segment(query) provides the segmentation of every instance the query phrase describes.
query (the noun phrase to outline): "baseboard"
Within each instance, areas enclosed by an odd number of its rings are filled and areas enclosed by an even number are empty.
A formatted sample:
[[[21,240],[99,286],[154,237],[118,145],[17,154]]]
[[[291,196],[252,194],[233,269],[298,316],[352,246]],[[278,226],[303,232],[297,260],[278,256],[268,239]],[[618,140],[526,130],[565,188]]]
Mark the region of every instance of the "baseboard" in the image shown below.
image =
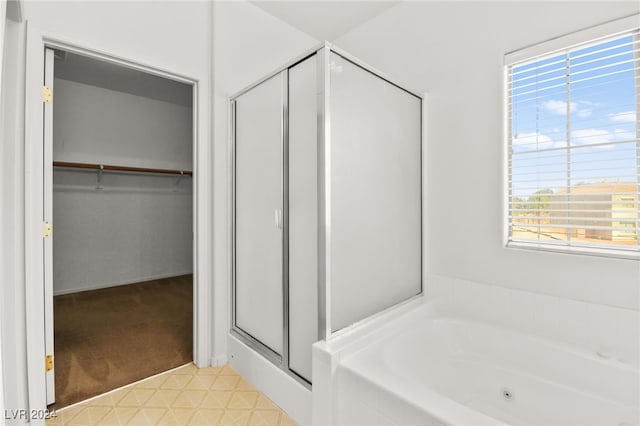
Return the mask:
[[[248,381],[281,408],[298,423],[304,425],[311,424],[311,391],[302,385],[279,368],[236,338],[229,334],[228,339],[229,363],[236,370]]]
[[[143,277],[139,277],[134,279],[130,279],[112,283],[101,284],[89,286],[85,286],[80,288],[67,289],[59,290],[53,290],[53,294],[54,296],[100,289],[125,285],[147,281],[168,278],[191,274],[194,272],[190,271],[184,271],[182,272],[174,272]]]
[[[210,365],[213,367],[219,367],[224,365],[228,363],[228,357],[225,353],[225,355],[215,356],[211,359]]]

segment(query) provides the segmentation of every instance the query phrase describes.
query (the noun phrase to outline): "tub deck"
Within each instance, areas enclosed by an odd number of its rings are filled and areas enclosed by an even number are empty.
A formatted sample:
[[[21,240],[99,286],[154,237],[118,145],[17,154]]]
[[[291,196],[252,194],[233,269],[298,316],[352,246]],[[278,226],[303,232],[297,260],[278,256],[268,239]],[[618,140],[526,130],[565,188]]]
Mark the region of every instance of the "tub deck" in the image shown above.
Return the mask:
[[[333,351],[333,374],[331,382],[331,422],[339,424],[500,425],[624,425],[640,425],[640,374],[637,366],[601,356],[560,343],[491,324],[442,315],[427,304],[417,304],[402,315],[377,327],[368,326],[350,346],[348,336],[342,336],[335,346],[327,345],[324,350]]]

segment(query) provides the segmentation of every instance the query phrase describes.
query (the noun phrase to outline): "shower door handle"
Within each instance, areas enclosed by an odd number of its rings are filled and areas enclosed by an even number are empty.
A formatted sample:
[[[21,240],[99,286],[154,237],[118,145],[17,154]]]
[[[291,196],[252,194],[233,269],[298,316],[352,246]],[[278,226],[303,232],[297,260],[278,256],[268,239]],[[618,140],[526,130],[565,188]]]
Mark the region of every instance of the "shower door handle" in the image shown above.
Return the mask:
[[[282,209],[278,208],[276,208],[274,214],[275,212],[275,227],[278,229],[283,229],[283,216]]]

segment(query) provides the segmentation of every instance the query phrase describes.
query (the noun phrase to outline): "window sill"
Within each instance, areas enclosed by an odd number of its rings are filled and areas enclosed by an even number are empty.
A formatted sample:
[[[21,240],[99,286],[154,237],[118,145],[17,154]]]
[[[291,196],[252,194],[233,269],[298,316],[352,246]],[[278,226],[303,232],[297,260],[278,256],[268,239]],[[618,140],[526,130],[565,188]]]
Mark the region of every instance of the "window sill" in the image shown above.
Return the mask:
[[[640,261],[640,249],[636,248],[632,249],[587,247],[575,246],[568,246],[559,244],[530,242],[522,241],[508,241],[505,247],[509,249],[517,249],[539,251],[573,255],[582,255]]]

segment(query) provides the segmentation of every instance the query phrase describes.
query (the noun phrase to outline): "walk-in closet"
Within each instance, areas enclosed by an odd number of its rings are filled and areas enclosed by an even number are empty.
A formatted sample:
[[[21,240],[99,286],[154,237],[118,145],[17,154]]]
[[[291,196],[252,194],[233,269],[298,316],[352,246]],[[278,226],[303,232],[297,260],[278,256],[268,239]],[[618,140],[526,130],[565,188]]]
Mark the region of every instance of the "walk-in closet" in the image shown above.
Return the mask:
[[[52,283],[52,291],[45,302],[51,311],[46,326],[53,331],[53,356],[48,375],[48,402],[58,408],[193,361],[193,86],[113,63],[69,52],[47,49],[44,57],[50,82],[45,81],[45,210],[50,207],[52,220],[44,229],[52,235],[44,257],[52,263],[45,271]]]

